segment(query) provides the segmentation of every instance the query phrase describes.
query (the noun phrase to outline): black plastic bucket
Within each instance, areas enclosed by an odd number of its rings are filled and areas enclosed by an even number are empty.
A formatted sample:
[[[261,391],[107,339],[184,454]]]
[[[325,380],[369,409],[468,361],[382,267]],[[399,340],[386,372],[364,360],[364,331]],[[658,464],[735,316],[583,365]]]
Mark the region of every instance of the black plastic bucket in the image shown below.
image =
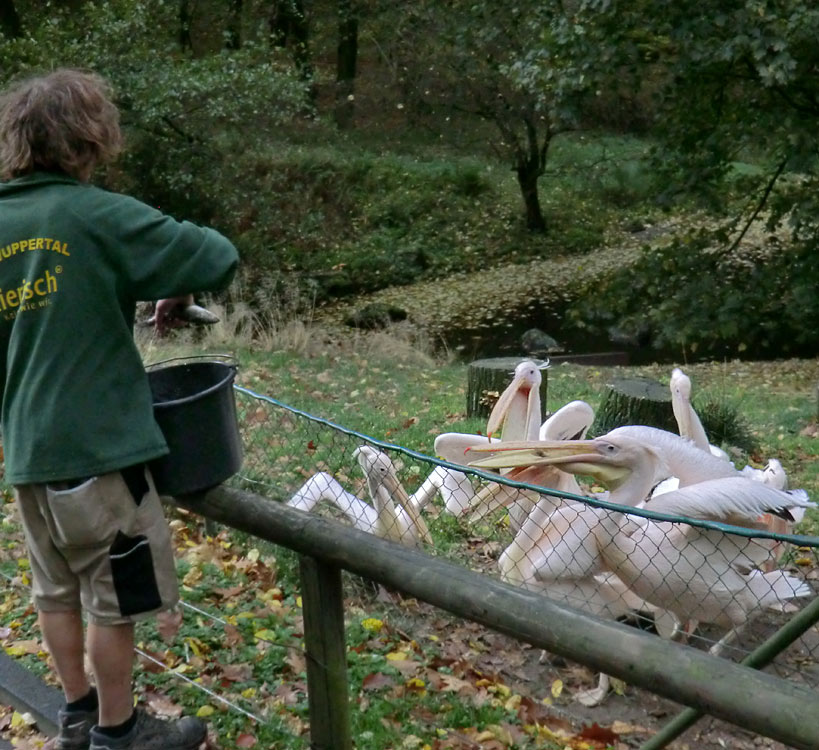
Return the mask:
[[[225,361],[215,361],[210,358],[187,358],[185,362],[173,364],[179,360],[168,360],[149,367],[147,373],[153,397],[154,415],[170,448],[170,453],[149,463],[158,493],[165,495],[181,495],[204,491],[225,481],[239,470],[242,460],[242,450],[233,387],[236,370],[235,362],[230,358]]]

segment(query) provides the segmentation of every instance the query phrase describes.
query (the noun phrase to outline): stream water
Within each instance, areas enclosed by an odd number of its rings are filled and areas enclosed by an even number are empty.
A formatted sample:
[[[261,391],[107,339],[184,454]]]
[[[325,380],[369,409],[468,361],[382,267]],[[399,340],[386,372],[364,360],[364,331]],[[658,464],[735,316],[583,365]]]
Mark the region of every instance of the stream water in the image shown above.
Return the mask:
[[[447,347],[465,361],[494,357],[529,356],[521,341],[523,334],[531,328],[541,329],[561,345],[561,351],[550,352],[549,356],[555,359],[566,356],[605,353],[611,358],[614,352],[620,354],[613,363],[633,365],[687,363],[706,361],[720,361],[728,359],[763,360],[797,356],[814,357],[819,351],[763,351],[748,349],[739,354],[734,347],[720,346],[700,350],[695,353],[680,348],[656,347],[649,341],[636,341],[603,333],[591,333],[586,329],[577,327],[560,315],[540,310],[537,315],[519,317],[512,322],[507,321],[494,328],[465,328],[450,332],[445,339]]]

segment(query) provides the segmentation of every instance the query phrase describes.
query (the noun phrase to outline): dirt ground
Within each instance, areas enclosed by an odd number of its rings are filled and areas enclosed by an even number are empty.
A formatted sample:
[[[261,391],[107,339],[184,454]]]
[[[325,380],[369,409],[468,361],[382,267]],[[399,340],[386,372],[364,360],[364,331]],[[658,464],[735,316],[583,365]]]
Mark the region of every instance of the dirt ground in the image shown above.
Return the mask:
[[[616,727],[621,730],[619,748],[638,748],[686,707],[630,685],[617,685],[600,706],[586,707],[572,697],[575,692],[596,687],[598,675],[590,669],[549,654],[473,623],[458,622],[428,605],[419,605],[413,616],[409,616],[405,624],[409,631],[418,635],[444,631],[455,649],[460,638],[480,646],[478,653],[474,658],[474,667],[483,672],[497,675],[512,691],[539,701],[550,694],[556,679],[566,686],[550,707],[555,715],[571,723],[576,732],[596,723],[602,727]],[[706,716],[668,746],[669,750],[750,750],[761,748],[784,750],[787,746],[729,723]],[[772,674],[816,689],[819,685],[819,626],[814,626],[775,660],[766,670]],[[726,650],[725,657],[739,661],[791,618],[793,613],[767,612],[751,623],[734,648]],[[690,645],[704,650],[723,633],[700,628]]]

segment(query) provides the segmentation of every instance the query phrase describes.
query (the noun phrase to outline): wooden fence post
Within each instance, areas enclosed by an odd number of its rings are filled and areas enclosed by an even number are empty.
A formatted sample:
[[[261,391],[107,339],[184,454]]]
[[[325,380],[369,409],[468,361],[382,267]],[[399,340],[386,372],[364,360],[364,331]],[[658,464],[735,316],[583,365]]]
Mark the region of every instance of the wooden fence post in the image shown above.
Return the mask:
[[[308,698],[311,744],[311,750],[352,750],[346,665],[346,647],[344,627],[343,590],[340,569],[306,555],[300,555],[300,569],[307,668]]]

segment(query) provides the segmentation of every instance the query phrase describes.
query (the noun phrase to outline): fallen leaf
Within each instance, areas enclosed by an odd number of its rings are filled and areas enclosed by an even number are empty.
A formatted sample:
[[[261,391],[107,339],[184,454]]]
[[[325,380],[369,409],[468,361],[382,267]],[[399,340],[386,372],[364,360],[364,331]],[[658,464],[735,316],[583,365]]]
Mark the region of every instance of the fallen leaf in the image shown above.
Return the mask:
[[[376,672],[365,676],[362,682],[362,689],[367,690],[377,690],[386,687],[390,687],[395,685],[395,681],[389,676],[383,673]]]
[[[183,708],[175,703],[164,694],[153,692],[145,693],[145,699],[147,703],[156,714],[163,717],[174,718],[182,717]]]
[[[253,672],[251,665],[247,664],[229,664],[222,667],[222,674],[223,678],[232,682],[244,682],[251,679]]]
[[[638,725],[632,725],[615,719],[610,729],[617,734],[647,733],[650,731],[646,728]]]
[[[156,614],[157,625],[157,629],[161,638],[167,642],[172,641],[178,633],[183,617],[181,611],[163,611]]]
[[[294,674],[299,675],[306,672],[306,659],[304,653],[300,651],[296,651],[291,649],[285,659],[285,662],[290,668]]]
[[[614,743],[618,740],[618,735],[609,728],[602,727],[595,722],[592,725],[584,727],[578,735],[578,738],[591,741],[600,742],[606,745],[610,745]]]

